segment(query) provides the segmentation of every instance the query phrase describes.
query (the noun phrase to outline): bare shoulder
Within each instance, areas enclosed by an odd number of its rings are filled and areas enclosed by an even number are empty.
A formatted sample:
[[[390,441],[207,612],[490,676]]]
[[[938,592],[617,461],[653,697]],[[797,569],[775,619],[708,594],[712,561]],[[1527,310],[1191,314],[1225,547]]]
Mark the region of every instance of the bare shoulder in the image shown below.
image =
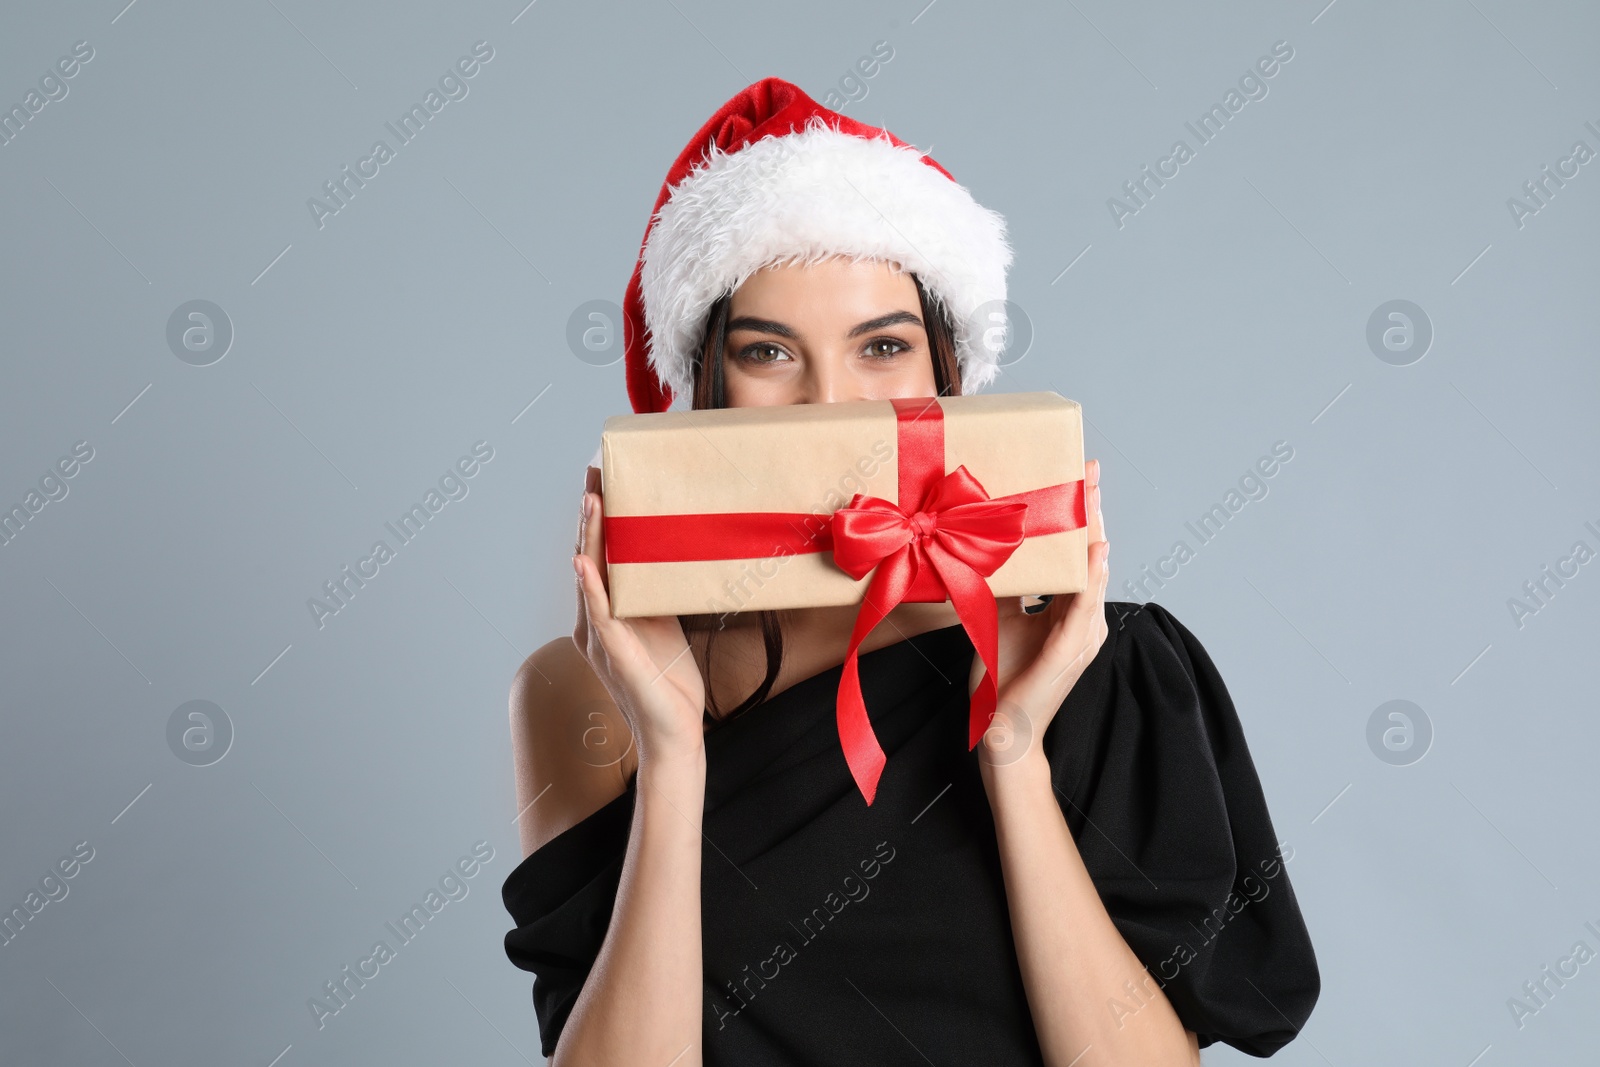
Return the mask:
[[[520,666],[510,687],[509,706],[521,843],[524,857],[622,794],[631,765],[632,737],[626,721],[570,637],[562,636],[533,651]]]

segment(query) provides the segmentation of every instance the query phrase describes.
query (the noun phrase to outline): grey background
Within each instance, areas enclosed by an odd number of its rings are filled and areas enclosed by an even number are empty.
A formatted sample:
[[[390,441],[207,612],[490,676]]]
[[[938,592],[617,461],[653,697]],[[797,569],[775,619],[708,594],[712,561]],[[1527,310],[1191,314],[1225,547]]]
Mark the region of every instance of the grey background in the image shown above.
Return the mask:
[[[0,749],[0,903],[9,911],[81,840],[95,855],[0,955],[0,1060],[20,1064],[540,1062],[527,975],[505,961],[499,885],[519,859],[505,701],[518,662],[571,627],[570,552],[581,476],[605,416],[628,410],[620,363],[596,367],[568,350],[567,319],[587,300],[620,301],[660,179],[687,138],[724,99],[763,75],[791,78],[821,101],[880,39],[895,52],[846,111],[926,148],[1009,223],[1018,252],[1011,288],[1036,337],[993,390],[1055,389],[1085,405],[1088,455],[1102,457],[1114,599],[1157,599],[1202,638],[1235,696],[1318,951],[1325,987],[1308,1029],[1276,1058],[1285,1064],[1514,1064],[1592,1057],[1600,963],[1589,964],[1520,1029],[1506,1002],[1600,924],[1593,667],[1600,563],[1587,564],[1519,627],[1507,603],[1580,541],[1600,550],[1595,418],[1597,161],[1519,228],[1506,202],[1600,124],[1596,10],[1578,2],[1029,4],[739,5],[693,0],[627,5],[208,3],[114,0],[7,8],[0,38],[0,102],[9,109],[80,39],[95,56],[0,154],[4,253],[0,500],[9,510],[81,439],[95,455],[0,553],[4,734]],[[411,945],[320,1031],[306,1005],[480,839],[495,855]],[[320,230],[306,205],[480,39],[495,50],[469,87]],[[424,531],[319,630],[306,604],[480,440],[495,454]],[[1295,57],[1121,229],[1106,204],[1282,39]],[[1294,459],[1163,587],[1132,595],[1122,583],[1156,562],[1280,440]],[[197,368],[168,348],[168,316],[195,298],[216,302],[236,330],[225,358]],[[191,699],[219,704],[235,731],[224,760],[195,768],[168,748],[167,721]],[[1435,332],[1424,358],[1395,367],[1367,345],[1368,317],[1395,298],[1417,303]],[[1434,735],[1424,758],[1397,767],[1368,744],[1368,719],[1389,700],[1413,701]],[[1250,1062],[1219,1044],[1207,1063]]]

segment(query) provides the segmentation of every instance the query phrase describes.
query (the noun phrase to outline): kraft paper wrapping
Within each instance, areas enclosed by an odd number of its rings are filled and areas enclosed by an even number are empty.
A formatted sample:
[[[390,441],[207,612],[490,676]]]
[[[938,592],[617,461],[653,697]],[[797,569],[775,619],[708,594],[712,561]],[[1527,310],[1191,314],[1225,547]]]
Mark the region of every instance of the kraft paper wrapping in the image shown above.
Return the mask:
[[[612,416],[603,425],[601,450],[603,512],[607,517],[698,513],[805,512],[821,527],[858,492],[898,503],[897,415],[889,400],[674,411]],[[709,614],[860,603],[875,571],[856,581],[837,567],[829,551],[733,559],[638,563],[607,562],[609,593],[615,617]],[[1049,391],[938,398],[944,421],[945,473],[964,465],[992,498],[1085,478],[1080,404]],[[986,581],[996,597],[1080,592],[1087,587],[1087,528],[1028,537]]]

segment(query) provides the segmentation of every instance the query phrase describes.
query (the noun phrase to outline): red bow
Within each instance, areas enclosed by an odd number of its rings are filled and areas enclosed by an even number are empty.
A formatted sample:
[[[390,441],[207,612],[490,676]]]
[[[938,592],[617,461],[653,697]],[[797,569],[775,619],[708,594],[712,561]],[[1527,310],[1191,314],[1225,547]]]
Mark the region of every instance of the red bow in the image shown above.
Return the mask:
[[[859,683],[858,652],[861,641],[901,601],[951,601],[987,670],[970,704],[969,751],[981,738],[997,708],[998,614],[995,599],[984,580],[1003,564],[1025,539],[1027,503],[994,501],[963,465],[935,482],[921,507],[911,513],[891,501],[858,493],[831,517],[835,564],[858,581],[876,567],[851,634],[837,702],[838,728],[849,768],[868,803],[872,802],[886,759],[869,722]]]

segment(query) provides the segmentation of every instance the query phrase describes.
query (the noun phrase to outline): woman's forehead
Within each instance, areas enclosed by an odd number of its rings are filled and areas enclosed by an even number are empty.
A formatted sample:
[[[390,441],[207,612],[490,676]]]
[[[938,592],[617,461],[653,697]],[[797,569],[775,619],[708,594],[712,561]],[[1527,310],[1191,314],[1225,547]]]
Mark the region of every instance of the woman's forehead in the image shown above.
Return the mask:
[[[914,278],[894,263],[883,260],[835,256],[813,262],[786,262],[769,265],[756,272],[734,291],[730,303],[730,313],[776,316],[780,311],[790,315],[850,317],[900,308],[919,309],[920,303]]]

